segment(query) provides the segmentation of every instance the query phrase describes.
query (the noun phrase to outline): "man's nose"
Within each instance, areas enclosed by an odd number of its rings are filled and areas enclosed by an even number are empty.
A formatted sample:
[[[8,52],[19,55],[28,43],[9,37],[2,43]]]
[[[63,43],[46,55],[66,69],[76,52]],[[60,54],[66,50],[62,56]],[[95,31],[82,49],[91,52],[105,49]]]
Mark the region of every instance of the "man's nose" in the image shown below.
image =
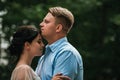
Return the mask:
[[[43,22],[42,22],[38,25],[41,27],[43,27]]]

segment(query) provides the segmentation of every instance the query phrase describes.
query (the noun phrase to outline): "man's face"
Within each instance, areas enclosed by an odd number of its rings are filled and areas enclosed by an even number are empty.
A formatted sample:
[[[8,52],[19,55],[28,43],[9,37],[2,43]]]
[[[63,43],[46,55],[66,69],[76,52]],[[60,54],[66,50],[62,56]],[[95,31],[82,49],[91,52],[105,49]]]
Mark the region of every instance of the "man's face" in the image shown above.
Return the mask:
[[[48,39],[53,37],[55,34],[56,30],[55,17],[50,13],[48,13],[40,24],[42,35],[43,37]]]

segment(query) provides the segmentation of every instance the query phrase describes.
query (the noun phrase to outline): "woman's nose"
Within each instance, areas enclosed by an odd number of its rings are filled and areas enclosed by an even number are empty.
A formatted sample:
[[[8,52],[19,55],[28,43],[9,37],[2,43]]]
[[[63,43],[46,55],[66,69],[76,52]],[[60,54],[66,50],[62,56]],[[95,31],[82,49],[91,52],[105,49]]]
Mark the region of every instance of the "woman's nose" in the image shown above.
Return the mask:
[[[42,45],[43,48],[45,46],[43,42]]]

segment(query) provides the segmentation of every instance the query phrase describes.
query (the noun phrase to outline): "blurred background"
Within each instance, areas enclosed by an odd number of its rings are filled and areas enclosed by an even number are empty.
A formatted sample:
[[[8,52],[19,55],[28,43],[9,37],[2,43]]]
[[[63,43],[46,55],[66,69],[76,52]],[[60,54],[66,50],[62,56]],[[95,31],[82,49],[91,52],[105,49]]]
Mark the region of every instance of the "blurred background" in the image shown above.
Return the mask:
[[[12,65],[12,61],[10,56],[7,51],[7,47],[9,46],[10,42],[10,38],[13,33],[18,27],[19,26],[25,24],[29,24],[36,25],[39,29],[39,24],[42,20],[43,18],[46,14],[49,7],[57,6],[61,6],[67,8],[74,14],[75,20],[73,27],[68,36],[68,39],[71,43],[73,45],[77,48],[81,55],[83,59],[84,67],[84,80],[120,80],[120,0],[0,0],[0,80],[10,80],[11,72],[13,69],[11,65]],[[39,57],[37,57],[33,60],[32,67],[34,70],[37,64],[37,61]]]

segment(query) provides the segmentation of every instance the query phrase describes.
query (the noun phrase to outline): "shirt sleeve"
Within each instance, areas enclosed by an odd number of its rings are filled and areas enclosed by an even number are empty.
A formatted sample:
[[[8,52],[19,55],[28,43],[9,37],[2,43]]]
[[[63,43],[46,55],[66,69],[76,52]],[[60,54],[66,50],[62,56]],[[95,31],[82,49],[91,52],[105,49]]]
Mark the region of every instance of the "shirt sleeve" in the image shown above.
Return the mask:
[[[35,74],[33,74],[33,70],[28,66],[24,65],[25,66],[21,66],[15,69],[12,73],[11,80],[34,80],[34,78]]]
[[[70,51],[65,51],[61,53],[56,56],[56,58],[54,66],[54,70],[53,75],[54,75],[58,73],[62,73],[64,75],[68,76],[73,80],[75,77],[77,73],[77,61],[74,54]]]

